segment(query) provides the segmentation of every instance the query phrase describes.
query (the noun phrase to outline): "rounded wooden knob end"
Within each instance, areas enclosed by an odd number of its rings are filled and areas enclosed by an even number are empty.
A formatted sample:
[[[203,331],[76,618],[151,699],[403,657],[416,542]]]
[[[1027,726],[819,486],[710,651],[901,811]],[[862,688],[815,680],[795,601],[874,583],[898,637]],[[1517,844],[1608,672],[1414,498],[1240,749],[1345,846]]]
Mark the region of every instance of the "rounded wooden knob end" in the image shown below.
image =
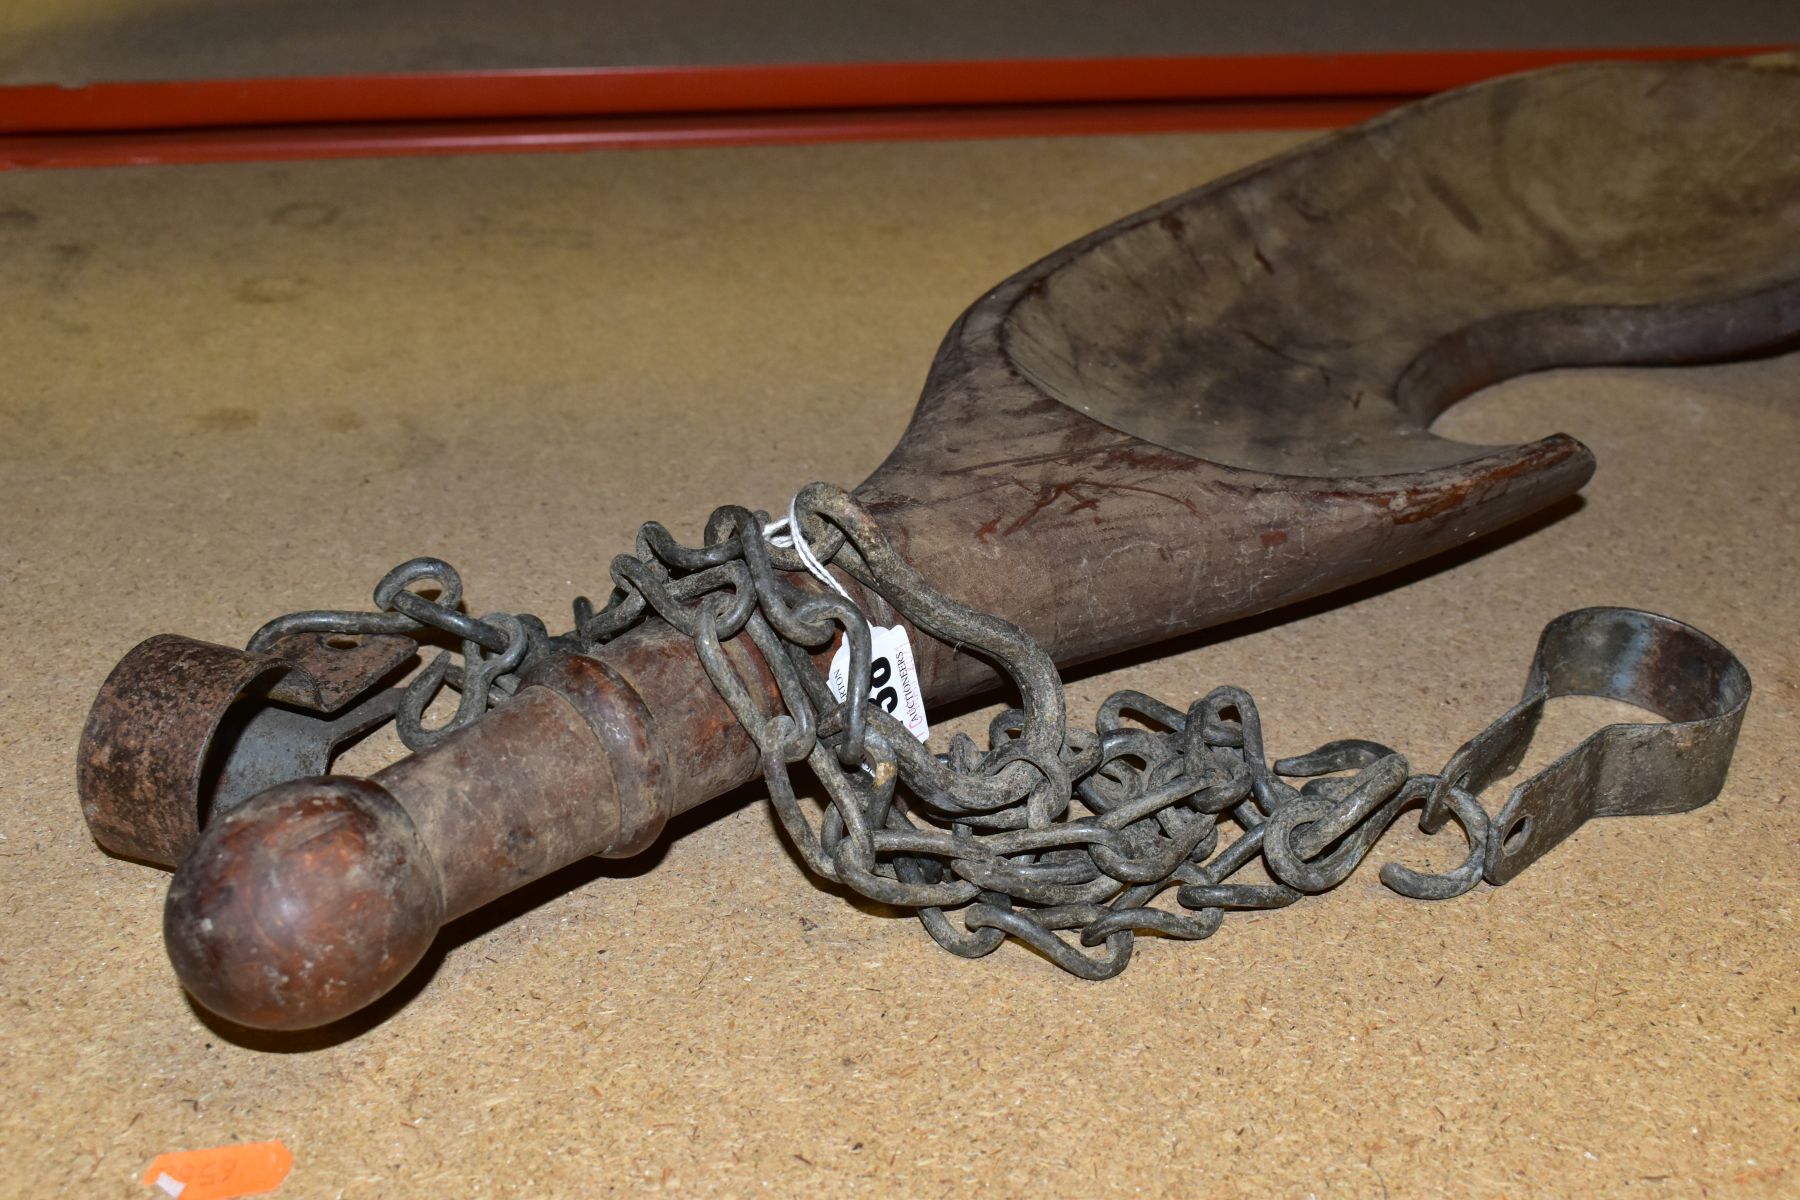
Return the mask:
[[[444,907],[438,870],[406,811],[386,790],[363,779],[329,776],[291,781],[265,791],[209,824],[173,879],[165,904],[164,937],[175,972],[191,995],[208,1009],[234,1022],[261,1029],[290,1030],[317,1027],[351,1014],[390,990],[420,961],[442,922]]]

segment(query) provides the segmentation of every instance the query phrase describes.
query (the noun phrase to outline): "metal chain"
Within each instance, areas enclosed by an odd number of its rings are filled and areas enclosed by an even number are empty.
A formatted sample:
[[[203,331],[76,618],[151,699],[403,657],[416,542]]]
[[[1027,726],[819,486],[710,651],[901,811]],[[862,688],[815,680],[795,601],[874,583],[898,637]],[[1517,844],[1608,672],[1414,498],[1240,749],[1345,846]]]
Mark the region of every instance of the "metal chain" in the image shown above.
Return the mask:
[[[279,638],[298,633],[324,633],[350,635],[399,634],[418,637],[422,643],[435,632],[459,640],[460,653],[445,650],[434,657],[407,685],[395,717],[397,733],[408,749],[416,751],[434,744],[513,695],[522,672],[556,650],[581,648],[571,636],[551,637],[543,621],[530,614],[490,613],[478,619],[461,612],[462,582],[458,571],[440,559],[419,556],[390,570],[374,588],[375,612],[313,610],[289,614],[267,623],[252,636],[246,648],[254,652],[268,651]],[[460,695],[455,713],[440,726],[426,727],[425,712],[445,685]],[[411,588],[419,583],[436,588],[437,598],[431,600]]]
[[[868,512],[840,487],[814,483],[797,496],[793,514],[817,559],[839,567],[923,633],[980,653],[1006,673],[1023,701],[991,721],[985,750],[961,733],[935,755],[868,696],[871,665],[870,621],[847,597],[803,589],[788,578],[804,569],[798,545],[775,546],[764,533],[767,516],[729,505],[712,513],[700,547],[684,547],[655,521],[640,527],[635,550],[611,563],[612,594],[603,610],[577,599],[575,632],[552,639],[535,616],[492,614],[477,620],[460,613],[461,580],[447,563],[421,557],[394,569],[375,590],[378,613],[308,612],[279,619],[257,633],[250,649],[288,632],[446,633],[461,641],[462,668],[441,653],[409,684],[398,722],[410,749],[429,745],[511,695],[523,670],[557,649],[590,650],[655,614],[694,640],[707,674],[757,745],[773,810],[809,871],[883,904],[913,910],[939,946],[964,957],[981,957],[1012,936],[1083,979],[1108,979],[1126,968],[1138,933],[1199,940],[1217,931],[1227,910],[1277,909],[1346,880],[1403,811],[1420,804],[1427,834],[1453,814],[1469,845],[1462,865],[1433,875],[1388,862],[1379,870],[1382,883],[1408,897],[1444,900],[1478,883],[1492,833],[1476,797],[1436,775],[1412,774],[1405,758],[1375,741],[1336,741],[1305,755],[1267,762],[1258,707],[1239,687],[1218,687],[1183,711],[1136,691],[1117,691],[1100,706],[1092,731],[1068,728],[1061,681],[1048,654],[1019,628],[936,591],[895,552]],[[765,712],[724,651],[725,641],[747,634],[776,678],[782,711]],[[813,659],[841,636],[849,646],[849,702],[837,701]],[[822,815],[808,815],[789,772],[804,760],[828,797]],[[457,714],[442,727],[424,728],[424,709],[445,684],[461,693]],[[422,580],[437,584],[435,602],[408,589]],[[1177,908],[1151,903],[1172,888]],[[1240,878],[1256,863],[1263,879]]]

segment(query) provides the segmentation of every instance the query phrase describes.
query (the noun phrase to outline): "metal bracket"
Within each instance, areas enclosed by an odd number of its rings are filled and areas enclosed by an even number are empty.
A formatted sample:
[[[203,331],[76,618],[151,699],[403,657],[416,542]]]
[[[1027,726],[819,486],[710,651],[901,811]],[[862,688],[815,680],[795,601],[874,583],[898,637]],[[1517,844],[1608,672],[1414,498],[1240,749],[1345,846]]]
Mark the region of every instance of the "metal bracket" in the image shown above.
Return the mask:
[[[1484,871],[1490,885],[1505,884],[1593,817],[1690,811],[1712,800],[1722,788],[1751,691],[1750,675],[1737,657],[1709,635],[1675,619],[1635,609],[1597,607],[1571,611],[1550,622],[1541,636],[1521,702],[1456,751],[1442,774],[1446,783],[1476,793],[1516,769],[1529,744],[1548,698],[1586,694],[1627,702],[1666,717],[1668,724],[1624,723],[1605,726],[1514,789],[1495,822]],[[1441,797],[1434,797],[1426,826],[1434,828],[1443,818]]]
[[[329,633],[297,633],[277,638],[263,653],[237,650],[175,635],[156,635],[137,646],[114,669],[99,693],[86,722],[78,757],[78,775],[85,816],[97,841],[114,853],[169,867],[179,865],[207,820],[279,781],[327,772],[335,748],[391,719],[401,694],[397,689],[370,691],[414,656],[418,644],[404,635],[368,635],[351,642]]]

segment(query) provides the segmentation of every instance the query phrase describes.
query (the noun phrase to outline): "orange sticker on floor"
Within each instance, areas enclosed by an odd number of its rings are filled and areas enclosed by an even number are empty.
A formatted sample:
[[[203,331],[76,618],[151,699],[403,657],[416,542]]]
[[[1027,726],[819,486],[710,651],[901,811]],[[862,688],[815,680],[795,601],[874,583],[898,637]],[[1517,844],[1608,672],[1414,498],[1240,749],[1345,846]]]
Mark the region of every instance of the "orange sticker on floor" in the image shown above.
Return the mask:
[[[292,1154],[280,1140],[161,1154],[146,1169],[141,1182],[179,1200],[225,1200],[272,1191],[280,1186],[292,1167]]]

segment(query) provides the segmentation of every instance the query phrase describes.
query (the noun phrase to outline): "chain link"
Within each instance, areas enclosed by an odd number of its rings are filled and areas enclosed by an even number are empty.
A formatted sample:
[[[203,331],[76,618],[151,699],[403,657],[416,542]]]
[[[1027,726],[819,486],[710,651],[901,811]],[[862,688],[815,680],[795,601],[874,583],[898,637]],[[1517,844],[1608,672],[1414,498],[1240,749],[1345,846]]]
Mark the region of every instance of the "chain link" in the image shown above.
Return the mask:
[[[808,871],[885,905],[913,910],[937,944],[961,957],[981,957],[1014,937],[1083,979],[1108,979],[1124,969],[1141,932],[1188,940],[1212,936],[1228,911],[1280,908],[1345,881],[1404,810],[1421,805],[1427,833],[1453,815],[1468,841],[1464,863],[1440,874],[1384,863],[1381,882],[1407,897],[1444,900],[1478,883],[1492,831],[1477,798],[1438,775],[1413,774],[1405,758],[1379,743],[1351,739],[1269,763],[1256,702],[1239,687],[1218,687],[1182,710],[1135,691],[1117,691],[1100,706],[1092,730],[1068,728],[1061,680],[1045,650],[1010,622],[966,607],[932,587],[895,552],[866,510],[835,485],[811,484],[796,497],[794,542],[778,547],[764,533],[767,515],[728,505],[711,514],[701,547],[684,547],[655,521],[640,527],[635,551],[611,562],[612,593],[602,610],[577,599],[574,632],[554,638],[530,615],[460,613],[461,577],[440,559],[417,558],[392,570],[375,589],[376,613],[308,612],[281,618],[256,633],[251,650],[291,632],[440,634],[460,642],[460,668],[442,652],[409,683],[397,720],[400,737],[413,750],[432,744],[511,696],[523,671],[551,652],[591,650],[654,614],[693,639],[708,675],[758,747],[770,804]],[[935,755],[867,696],[871,665],[869,621],[849,598],[799,587],[802,541],[928,635],[982,654],[1010,679],[1022,702],[992,720],[985,749],[961,733]],[[725,653],[723,643],[746,634],[775,675],[781,706],[766,712]],[[849,703],[835,699],[814,659],[842,637],[849,645]],[[791,769],[802,761],[821,783],[827,800],[815,816],[796,790]],[[438,728],[424,727],[424,711],[444,685],[460,694],[456,714]],[[1175,907],[1152,903],[1173,888]],[[411,589],[434,583],[435,601]]]
[[[268,622],[251,637],[247,650],[265,652],[281,637],[299,633],[325,633],[345,635],[401,634],[418,638],[422,645],[433,635],[447,635],[459,643],[458,651],[441,651],[408,683],[395,717],[397,733],[408,749],[416,751],[434,744],[513,695],[522,672],[556,650],[579,648],[572,637],[551,638],[542,620],[529,614],[490,613],[478,619],[461,612],[463,586],[460,575],[448,562],[423,556],[395,566],[374,588],[375,612],[315,610],[293,613]],[[439,726],[426,727],[425,712],[446,685],[460,696],[454,714]],[[435,600],[413,590],[415,584],[436,589]]]

